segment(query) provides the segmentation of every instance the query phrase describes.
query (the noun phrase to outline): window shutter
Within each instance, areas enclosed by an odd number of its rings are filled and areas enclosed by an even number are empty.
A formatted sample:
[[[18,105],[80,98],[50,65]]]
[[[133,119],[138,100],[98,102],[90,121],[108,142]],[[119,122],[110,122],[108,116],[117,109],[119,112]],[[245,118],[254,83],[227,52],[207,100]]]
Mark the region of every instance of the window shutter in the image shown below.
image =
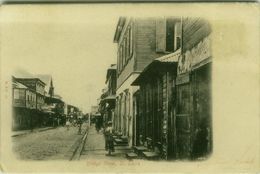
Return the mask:
[[[164,18],[160,18],[156,20],[156,52],[165,52],[166,50],[166,19]]]
[[[181,34],[182,31],[181,26],[181,22],[177,22],[175,25],[175,41],[174,48],[175,46],[174,50],[178,50],[176,49],[180,48],[181,40],[181,36],[182,32]]]

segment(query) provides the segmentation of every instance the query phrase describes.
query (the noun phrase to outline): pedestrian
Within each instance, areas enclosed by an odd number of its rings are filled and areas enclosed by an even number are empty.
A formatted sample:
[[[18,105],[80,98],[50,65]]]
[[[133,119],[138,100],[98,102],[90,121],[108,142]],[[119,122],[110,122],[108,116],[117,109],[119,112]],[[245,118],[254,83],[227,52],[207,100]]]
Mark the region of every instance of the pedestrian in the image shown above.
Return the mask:
[[[105,139],[106,143],[105,141],[106,150],[108,150],[108,154],[106,154],[110,156],[113,151],[114,153],[114,148],[113,133],[112,123],[110,120],[107,124],[107,126],[105,130]]]
[[[83,123],[81,118],[79,118],[77,123],[79,128],[78,130],[78,134],[81,134],[82,124]]]
[[[66,125],[67,130],[69,130],[70,124],[69,118],[68,120],[67,118]]]

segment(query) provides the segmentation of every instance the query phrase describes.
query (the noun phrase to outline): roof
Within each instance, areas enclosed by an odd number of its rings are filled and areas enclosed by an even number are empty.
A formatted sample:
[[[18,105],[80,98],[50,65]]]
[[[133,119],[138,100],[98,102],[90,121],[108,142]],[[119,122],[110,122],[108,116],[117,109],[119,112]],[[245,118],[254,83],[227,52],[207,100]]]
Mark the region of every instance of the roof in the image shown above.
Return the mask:
[[[32,74],[21,68],[18,68],[14,70],[13,74],[14,78],[24,80],[29,80],[33,79],[38,80],[42,82],[46,85],[46,82],[45,82],[40,78]]]
[[[140,74],[133,82],[131,85],[134,86],[140,85],[140,84],[148,79],[152,79],[146,77],[156,77],[153,75],[156,75],[164,71],[171,70],[175,65],[176,69],[177,67],[178,60],[181,55],[181,50],[179,49],[173,53],[163,56],[160,57],[155,59],[147,66],[144,69]]]
[[[13,72],[13,76],[17,78],[34,78],[36,77],[32,74],[23,69],[19,68],[15,69],[15,71]]]
[[[23,83],[23,82],[33,80],[38,81],[44,85],[46,85],[41,79],[33,77],[34,78],[21,78],[13,77],[18,81],[19,81]]]
[[[13,83],[13,87],[16,88],[24,89],[28,89],[28,87],[27,87],[21,83],[18,82],[14,80]]]
[[[46,84],[45,89],[48,94],[51,85],[52,77],[51,75],[47,74],[38,74],[34,76],[40,79]]]
[[[112,72],[116,73],[117,67],[117,65],[115,64],[111,64],[111,65],[107,70],[106,79],[105,83],[107,83],[108,80],[110,75],[111,75]]]
[[[100,101],[112,100],[115,100],[116,98],[116,96],[114,95],[109,95],[107,96]]]
[[[117,69],[117,65],[115,64],[111,64],[111,66],[107,69],[110,70],[108,69],[116,70]]]
[[[174,53],[168,54],[166,55],[155,59],[154,61],[165,62],[170,62],[168,63],[173,62],[178,62],[178,60],[181,55],[181,49],[176,50]]]

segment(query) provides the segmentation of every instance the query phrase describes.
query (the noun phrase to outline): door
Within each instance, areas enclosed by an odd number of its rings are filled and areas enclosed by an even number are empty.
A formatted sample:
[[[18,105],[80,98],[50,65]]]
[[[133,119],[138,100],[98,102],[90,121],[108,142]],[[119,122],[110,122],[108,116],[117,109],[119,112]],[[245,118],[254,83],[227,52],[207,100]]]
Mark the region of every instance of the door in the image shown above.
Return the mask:
[[[177,143],[176,141],[177,147],[177,157],[181,159],[188,159],[190,158],[191,150],[191,124],[190,105],[190,85],[191,84],[187,83],[186,84],[178,85],[177,88],[177,104],[176,123],[176,137]]]
[[[212,137],[211,110],[211,64],[207,64],[194,71],[192,75],[193,87],[194,88],[193,93],[193,98],[194,98],[193,102],[194,118],[194,129],[195,135],[194,133],[193,157],[196,158],[200,157],[204,157],[210,153],[212,149]]]

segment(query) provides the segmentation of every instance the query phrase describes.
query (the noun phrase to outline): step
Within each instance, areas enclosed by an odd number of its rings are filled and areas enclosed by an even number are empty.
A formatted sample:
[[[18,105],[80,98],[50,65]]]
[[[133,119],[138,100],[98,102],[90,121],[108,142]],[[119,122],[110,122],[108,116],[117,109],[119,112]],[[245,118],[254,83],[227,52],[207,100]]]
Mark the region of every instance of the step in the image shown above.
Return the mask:
[[[126,158],[129,159],[138,159],[139,157],[136,153],[132,152],[128,153],[126,153]]]
[[[142,152],[145,158],[147,159],[154,160],[158,160],[160,156],[160,154],[156,152]]]
[[[115,146],[127,146],[128,145],[128,141],[125,141],[121,139],[117,138],[113,140],[115,141],[114,142]]]
[[[147,151],[149,149],[147,147],[143,146],[134,146],[133,149],[137,152]]]

